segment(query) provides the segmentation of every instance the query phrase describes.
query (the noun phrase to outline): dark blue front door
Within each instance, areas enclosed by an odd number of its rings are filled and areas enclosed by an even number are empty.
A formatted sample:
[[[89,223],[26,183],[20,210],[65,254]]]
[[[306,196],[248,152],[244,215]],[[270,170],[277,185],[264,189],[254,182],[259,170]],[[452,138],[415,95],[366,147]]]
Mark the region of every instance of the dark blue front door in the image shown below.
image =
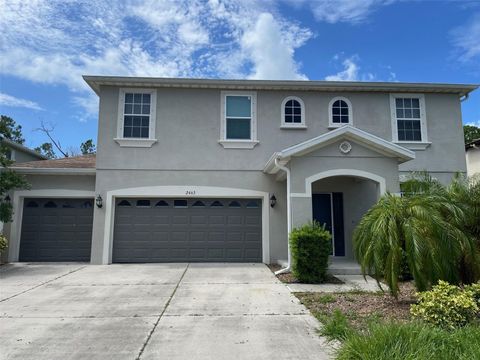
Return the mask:
[[[333,256],[345,256],[344,233],[343,208],[343,193],[325,193],[323,194],[312,194],[312,201],[313,219],[322,225],[325,224],[325,228],[333,235]]]

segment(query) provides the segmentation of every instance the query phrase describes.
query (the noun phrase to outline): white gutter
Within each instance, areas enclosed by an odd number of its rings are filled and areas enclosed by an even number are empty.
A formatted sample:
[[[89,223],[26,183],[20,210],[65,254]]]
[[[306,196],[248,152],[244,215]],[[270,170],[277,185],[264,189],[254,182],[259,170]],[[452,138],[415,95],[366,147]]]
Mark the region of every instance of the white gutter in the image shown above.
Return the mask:
[[[22,174],[35,174],[56,175],[95,175],[97,169],[93,168],[32,168],[22,167],[18,164],[20,166],[13,166],[9,168],[15,171]]]
[[[286,172],[287,178],[287,234],[287,238],[288,256],[287,265],[286,267],[275,272],[276,275],[286,273],[291,271],[291,252],[290,243],[289,239],[292,228],[291,209],[291,202],[290,179],[290,169],[284,166],[279,164],[279,159],[278,157],[274,160],[276,166],[280,169]]]

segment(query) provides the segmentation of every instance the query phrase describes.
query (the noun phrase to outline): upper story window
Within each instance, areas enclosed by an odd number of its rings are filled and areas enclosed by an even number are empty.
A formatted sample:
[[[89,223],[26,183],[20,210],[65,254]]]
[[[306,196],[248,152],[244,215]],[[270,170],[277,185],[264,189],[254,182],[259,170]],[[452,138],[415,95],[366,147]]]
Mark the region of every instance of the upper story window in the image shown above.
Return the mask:
[[[151,103],[151,95],[148,93],[125,93],[123,138],[149,138],[150,109]]]
[[[305,109],[303,101],[297,97],[288,97],[283,100],[282,105],[281,111],[282,115],[282,121],[281,128],[305,128]]]
[[[156,119],[155,115],[156,101],[156,91],[151,89],[121,89],[119,95],[119,115],[116,140],[121,146],[138,147],[151,147],[155,141],[155,125]]]
[[[258,142],[256,139],[257,128],[256,130],[256,93],[232,92],[222,92],[222,108],[221,131],[221,138],[220,143],[226,148],[253,148]]]
[[[391,102],[392,130],[393,141],[411,143],[427,143],[425,108],[424,96],[416,94],[391,94]]]
[[[347,98],[341,97],[336,97],[330,101],[329,108],[329,127],[338,127],[349,124],[352,125],[352,107],[351,103]]]

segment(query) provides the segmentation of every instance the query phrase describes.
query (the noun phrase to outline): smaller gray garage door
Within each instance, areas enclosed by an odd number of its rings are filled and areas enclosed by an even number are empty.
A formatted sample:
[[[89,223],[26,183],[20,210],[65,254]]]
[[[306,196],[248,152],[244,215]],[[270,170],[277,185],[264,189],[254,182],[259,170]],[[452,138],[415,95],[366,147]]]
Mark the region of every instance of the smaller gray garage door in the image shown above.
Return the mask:
[[[112,262],[262,262],[262,217],[261,200],[257,199],[174,199],[145,198],[141,199],[116,199],[113,249]]]
[[[53,262],[66,261],[90,261],[93,215],[93,199],[49,199],[28,198],[24,199],[19,261],[49,261]]]

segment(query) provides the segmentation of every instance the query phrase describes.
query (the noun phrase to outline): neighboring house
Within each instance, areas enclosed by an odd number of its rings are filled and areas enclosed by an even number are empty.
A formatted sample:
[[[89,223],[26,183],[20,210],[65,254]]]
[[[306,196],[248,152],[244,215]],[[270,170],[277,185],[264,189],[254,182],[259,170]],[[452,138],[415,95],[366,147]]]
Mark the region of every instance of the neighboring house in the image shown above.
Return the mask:
[[[477,139],[465,145],[465,151],[467,171],[467,176],[472,176],[476,174],[480,174],[480,139]]]
[[[427,170],[442,182],[448,182],[456,172],[466,173],[460,101],[478,86],[473,85],[394,83],[170,79],[85,76],[85,80],[100,98],[97,157],[91,156],[29,163],[16,166],[17,171],[27,174],[32,190],[14,192],[15,220],[11,223],[9,261],[90,261],[96,264],[119,262],[185,262],[206,261],[271,263],[287,259],[287,241],[289,228],[314,220],[324,223],[332,233],[335,259],[352,259],[352,231],[364,213],[385,192],[398,193],[400,181],[412,170]]]
[[[42,160],[46,160],[46,157],[31,149],[25,146],[0,136],[0,143],[4,145],[7,149],[6,157],[15,163],[21,163]],[[3,230],[4,223],[0,221],[0,232],[4,231]]]
[[[31,149],[25,146],[0,136],[0,142],[8,148],[7,157],[10,161],[11,160],[16,163],[21,163],[39,160],[46,160],[46,157]]]

